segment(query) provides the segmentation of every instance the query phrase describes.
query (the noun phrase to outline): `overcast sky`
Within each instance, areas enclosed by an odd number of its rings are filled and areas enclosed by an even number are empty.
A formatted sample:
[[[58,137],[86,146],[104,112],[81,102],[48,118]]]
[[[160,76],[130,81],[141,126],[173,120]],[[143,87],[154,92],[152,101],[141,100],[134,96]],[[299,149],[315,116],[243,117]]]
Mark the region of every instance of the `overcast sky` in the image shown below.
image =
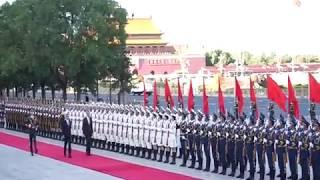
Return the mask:
[[[129,14],[135,13],[135,17],[147,17],[152,16],[155,23],[161,30],[165,34],[164,39],[173,44],[187,44],[191,47],[219,48],[226,50],[239,51],[248,50],[255,53],[266,52],[274,52],[282,54],[286,54],[313,53],[320,54],[320,0],[301,0],[301,6],[299,7],[294,4],[294,0],[196,0],[118,0],[122,6],[126,8]],[[0,0],[1,4],[5,0]]]

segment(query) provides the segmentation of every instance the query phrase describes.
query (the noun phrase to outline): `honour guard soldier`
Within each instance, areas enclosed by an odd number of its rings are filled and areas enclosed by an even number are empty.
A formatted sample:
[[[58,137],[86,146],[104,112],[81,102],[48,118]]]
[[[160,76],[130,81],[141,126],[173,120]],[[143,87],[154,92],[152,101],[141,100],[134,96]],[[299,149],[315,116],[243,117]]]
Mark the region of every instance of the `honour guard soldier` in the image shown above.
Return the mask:
[[[68,150],[68,157],[71,158],[71,133],[72,121],[69,119],[68,112],[64,112],[60,117],[61,126],[64,142],[64,155],[66,158],[67,154],[67,148]]]
[[[310,145],[309,147],[310,142],[308,137],[310,132],[309,129],[309,123],[302,115],[300,125],[300,129],[298,133],[298,137],[299,143],[298,141],[299,151],[299,160],[301,168],[302,178],[300,179],[305,180],[310,180],[310,171],[309,167],[310,159],[310,150],[309,152]]]
[[[152,151],[151,136],[150,138],[151,132],[151,124],[153,120],[152,121],[152,116],[150,115],[152,115],[149,109],[146,112],[145,122],[144,127],[145,128],[144,139],[145,147],[146,145],[147,156],[144,156],[148,159],[151,159]]]
[[[123,153],[128,154],[129,154],[129,145],[128,130],[128,125],[129,115],[129,111],[128,107],[126,107],[124,112],[123,119],[123,142],[124,140],[123,145],[124,143],[123,148]]]
[[[150,139],[152,147],[153,156],[152,160],[157,160],[158,149],[157,146],[157,123],[159,119],[159,115],[157,111],[157,108],[155,108],[153,113],[153,117],[151,119],[151,123],[150,127],[151,125],[150,135]]]
[[[265,128],[263,131],[263,132],[265,135],[264,139],[264,143],[266,147],[266,152],[269,170],[269,173],[266,174],[270,176],[270,180],[274,180],[275,178],[275,156],[276,158],[274,146],[275,133],[274,124],[275,120],[274,115],[274,105],[272,104],[270,104],[268,108],[268,119],[265,124]]]
[[[168,146],[170,149],[172,153],[172,162],[171,160],[170,164],[176,164],[177,145],[176,135],[177,131],[176,125],[177,127],[177,120],[176,122],[177,116],[177,112],[173,112],[175,113],[171,114],[171,118],[170,119],[168,131],[169,131],[168,142]]]
[[[144,136],[146,132],[145,125],[146,113],[144,109],[141,109],[141,112],[138,123],[139,123],[139,145],[141,152],[142,152],[140,157],[143,158],[145,158],[146,150],[146,146],[144,138]]]
[[[276,176],[278,177],[282,180],[286,179],[286,148],[285,129],[285,124],[286,124],[283,116],[280,113],[280,117],[278,121],[277,121],[275,133],[276,141],[275,139],[277,158],[278,156],[278,164],[280,172],[280,174]]]
[[[227,157],[228,167],[230,164],[231,168],[231,173],[228,175],[234,177],[235,175],[236,168],[235,155],[235,143],[234,130],[235,118],[232,114],[228,112],[228,119],[227,124],[225,128],[226,133],[227,145]],[[236,102],[235,107],[235,116],[238,117],[238,106]]]
[[[298,178],[298,171],[297,162],[298,144],[298,138],[296,130],[296,121],[293,115],[293,108],[292,104],[290,104],[292,108],[290,108],[290,113],[287,122],[286,137],[286,142],[288,154],[289,164],[291,174],[292,175],[287,178],[290,179],[297,180]]]
[[[187,114],[188,116],[187,111],[186,111],[182,113],[182,119],[180,123],[180,136],[181,148],[182,160],[182,164],[179,166],[185,167],[188,159],[189,157],[189,150],[187,146],[188,146],[188,129]]]
[[[164,117],[163,110],[160,110],[163,112],[159,112],[159,118],[156,125],[157,129],[156,127],[156,138],[157,148],[158,148],[160,152],[160,156],[158,162],[162,162],[164,151],[162,143],[162,138],[163,130],[162,132],[163,120]]]
[[[3,101],[2,101],[0,105],[0,128],[4,128],[5,126],[5,105]]]
[[[31,108],[29,111],[30,111],[29,117],[27,117],[27,120],[26,125],[28,129],[29,135],[30,151],[32,156],[33,156],[33,152],[38,153],[38,151],[36,143],[36,134],[38,129],[38,125],[37,121],[34,116],[34,112]]]
[[[167,112],[165,113],[164,118],[162,129],[162,144],[163,148],[165,151],[166,161],[165,159],[164,163],[169,163],[170,152],[170,148],[168,146],[169,129],[169,126],[170,120],[169,120],[171,112],[170,109],[167,108]]]
[[[245,153],[244,149],[245,149],[244,141],[244,137],[245,131],[244,133],[245,121],[246,117],[244,113],[241,117],[240,115],[239,122],[235,125],[234,130],[236,146],[236,167],[237,167],[239,163],[240,168],[240,172],[237,178],[239,178],[243,179],[244,177],[245,165],[246,167],[245,158]]]
[[[133,128],[133,142],[135,151],[133,150],[134,153],[136,150],[136,154],[134,155],[139,156],[140,154],[139,139],[139,126],[138,128],[139,124],[138,125],[139,117],[139,109],[136,109],[135,114],[133,118],[132,126]]]
[[[313,119],[311,120],[312,124],[312,133],[309,135],[311,152],[311,164],[313,171],[313,179],[316,180],[320,179],[320,124],[318,120],[317,119]]]
[[[195,135],[196,131],[195,126],[195,114],[194,110],[192,110],[189,115],[188,126],[188,130],[187,128],[188,134],[188,146],[191,157],[191,165],[187,168],[194,168],[195,166],[196,161],[195,148]]]
[[[218,151],[218,142],[217,129],[216,124],[217,126],[218,117],[215,113],[214,115],[213,113],[212,122],[209,123],[209,127],[210,127],[208,134],[210,138],[210,141],[212,154],[214,166],[214,170],[211,172],[216,173],[218,173],[219,164]]]
[[[264,121],[265,117],[261,112],[260,115],[259,119],[256,124],[255,131],[255,142],[257,154],[258,160],[259,168],[260,180],[264,180],[265,170],[265,147],[264,140],[265,136],[264,127]],[[254,110],[253,114],[254,116],[256,112]]]
[[[202,129],[203,115],[202,113],[199,109],[196,118],[196,120],[194,124],[195,134],[194,138],[195,144],[196,153],[199,165],[197,168],[198,170],[202,170],[203,163],[203,159],[202,154],[203,154],[201,146]]]
[[[220,112],[219,123],[218,121],[217,128],[218,143],[219,161],[222,167],[222,172],[221,170],[220,174],[225,175],[226,175],[227,164],[226,159],[226,133],[225,128],[227,124],[226,123],[225,116],[224,114]]]
[[[205,171],[209,172],[210,170],[211,161],[210,150],[209,135],[208,133],[211,129],[211,123],[209,126],[209,115],[205,115],[204,118],[201,129],[201,142],[203,146],[205,156],[206,160],[206,166],[204,170]]]
[[[255,170],[255,156],[254,139],[254,127],[255,121],[254,114],[250,114],[252,115],[247,119],[246,118],[247,123],[246,121],[247,126],[245,128],[245,133],[244,137],[245,141],[246,154],[248,158],[250,168],[249,173],[250,171],[250,176],[246,179],[249,180],[254,180]]]
[[[84,137],[85,135],[86,145],[86,154],[90,156],[91,154],[91,141],[92,141],[91,139],[93,134],[92,119],[89,112],[86,112],[86,115],[83,120],[82,125],[82,130]]]

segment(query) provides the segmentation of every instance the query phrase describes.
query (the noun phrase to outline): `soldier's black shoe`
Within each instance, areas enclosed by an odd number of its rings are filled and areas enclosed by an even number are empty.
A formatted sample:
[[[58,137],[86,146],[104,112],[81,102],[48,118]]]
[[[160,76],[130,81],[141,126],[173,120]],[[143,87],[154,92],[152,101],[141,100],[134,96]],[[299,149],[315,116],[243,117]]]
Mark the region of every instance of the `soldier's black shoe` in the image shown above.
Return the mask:
[[[187,168],[192,168],[193,170],[194,166],[195,165],[191,165]]]
[[[244,175],[243,174],[239,174],[236,178],[238,178],[243,179],[244,177]]]
[[[231,172],[228,176],[234,177],[235,176],[235,172]]]
[[[293,179],[293,177],[291,176],[289,176],[288,179]]]
[[[206,168],[202,171],[209,172],[210,170],[210,168]]]
[[[202,168],[203,167],[199,166],[195,169],[200,170],[202,170]]]
[[[218,173],[218,168],[216,168],[211,172],[214,173]]]
[[[270,176],[270,172],[265,175]]]
[[[164,163],[169,163],[170,152],[168,151],[166,151],[166,161],[165,159]]]
[[[223,171],[218,174],[225,175],[226,175],[226,170],[223,170]]]
[[[281,174],[279,174],[275,177],[281,177]]]
[[[186,164],[184,163],[179,166],[183,167],[186,167]]]

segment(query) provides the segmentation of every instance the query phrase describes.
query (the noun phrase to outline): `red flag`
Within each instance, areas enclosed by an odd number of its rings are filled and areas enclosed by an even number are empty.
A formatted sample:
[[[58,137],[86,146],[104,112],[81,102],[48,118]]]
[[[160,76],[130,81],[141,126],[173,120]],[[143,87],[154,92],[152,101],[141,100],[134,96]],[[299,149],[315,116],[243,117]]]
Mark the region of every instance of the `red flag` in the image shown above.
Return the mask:
[[[181,106],[182,110],[184,106],[182,91],[180,86],[180,82],[178,77],[178,101]]]
[[[192,111],[190,110],[194,109],[194,97],[193,93],[192,80],[190,80],[190,84],[188,96],[188,111]]]
[[[239,107],[239,113],[240,115],[243,111],[243,109],[244,101],[243,94],[238,81],[236,77],[235,78],[235,96],[236,96]]]
[[[225,114],[225,110],[224,101],[223,93],[220,86],[220,77],[218,80],[218,101],[219,109],[221,113]]]
[[[291,83],[290,77],[288,75],[288,106],[290,109],[290,104],[292,103],[294,110],[294,115],[298,120],[300,117],[299,107],[298,100],[296,99],[295,92],[295,91]]]
[[[203,78],[203,112],[206,116],[207,115],[209,114],[209,110],[208,97],[206,93],[205,81]]]
[[[279,107],[281,109],[285,112],[286,112],[286,100],[287,100],[286,96],[282,90],[276,82],[269,76],[267,78],[267,93],[268,99],[276,103]]]
[[[170,108],[173,108],[174,104],[174,103],[171,93],[169,85],[167,79],[165,79],[165,99],[168,104],[170,104]]]
[[[146,91],[145,84],[143,81],[144,93],[143,91],[144,97],[144,106],[145,108],[148,104],[148,98],[147,100],[148,97]]]
[[[154,93],[153,96],[153,109],[155,109],[158,105],[159,104],[157,91],[157,87],[156,80],[154,81],[153,90],[154,88],[153,93]]]
[[[309,73],[309,100],[314,103],[320,103],[320,83],[317,82],[317,81],[311,73]]]
[[[256,118],[258,118],[258,113],[259,115],[257,104],[255,93],[254,88],[254,83],[251,79],[251,76],[250,78],[250,101],[255,104],[256,108]]]

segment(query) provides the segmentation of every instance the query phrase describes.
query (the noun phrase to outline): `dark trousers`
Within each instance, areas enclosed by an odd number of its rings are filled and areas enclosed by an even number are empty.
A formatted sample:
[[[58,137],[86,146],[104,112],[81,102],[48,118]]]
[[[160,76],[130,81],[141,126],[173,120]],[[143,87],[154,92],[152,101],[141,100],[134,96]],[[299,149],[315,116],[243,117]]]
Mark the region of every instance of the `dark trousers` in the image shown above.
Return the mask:
[[[64,140],[64,156],[68,155],[66,153],[68,149],[68,154],[70,158],[71,156],[71,137],[65,137]]]
[[[240,167],[240,174],[243,175],[244,175],[245,167],[245,163],[244,150],[243,152],[244,148],[244,144],[243,141],[237,141],[236,144],[236,160],[235,167],[237,167],[239,163]]]
[[[91,155],[91,145],[92,141],[91,137],[86,137],[86,153],[87,155]]]
[[[274,153],[274,144],[273,144],[269,146],[266,146],[266,152],[268,164],[269,167],[270,179],[274,179],[275,177],[275,165],[274,161],[275,163],[274,155],[275,151]]]
[[[182,165],[186,165],[186,163],[189,157],[189,153],[187,153],[186,145],[187,141],[186,143],[187,140],[184,138],[180,138],[181,144],[181,152],[183,161]]]
[[[300,163],[302,175],[302,180],[310,180],[310,175],[309,162],[310,154],[308,150],[305,150],[301,149],[300,152]]]
[[[262,144],[256,144],[256,148],[258,160],[260,174],[262,177],[265,173],[265,158],[264,149],[264,145]]]
[[[202,155],[203,153],[201,143],[201,139],[199,135],[198,134],[195,138],[196,152],[197,157],[199,165],[198,169],[199,167],[199,169],[201,168],[202,170],[203,160],[203,155]]]
[[[227,142],[228,144],[227,157],[228,165],[231,165],[232,172],[234,173],[236,169],[235,154],[235,142],[233,141],[229,141]]]
[[[286,161],[285,163],[286,154],[285,147],[277,147],[276,151],[278,159],[278,164],[280,172],[280,179],[286,179]]]
[[[316,180],[319,180],[320,178],[320,151],[312,151],[312,158],[311,162],[313,171],[313,176],[314,178],[312,179]]]
[[[30,151],[33,156],[34,150],[36,154],[38,152],[36,142],[36,135],[34,134],[29,134],[29,139]]]
[[[298,175],[297,173],[298,169],[297,164],[297,149],[288,149],[288,153],[289,165],[291,173],[291,176],[293,180],[294,180],[298,179]]]
[[[246,150],[249,163],[249,169],[250,167],[249,173],[250,171],[250,177],[254,177],[255,171],[255,156],[254,147],[254,143],[246,143]]]
[[[214,137],[212,138],[211,139],[211,147],[212,155],[214,162],[214,168],[215,170],[218,169],[219,165],[218,154],[217,143],[217,139],[218,138]]]
[[[190,135],[188,136],[189,144],[189,150],[191,157],[191,167],[194,167],[195,166],[196,158],[195,152],[194,149],[195,149],[194,144],[195,144],[194,141],[194,135]]]
[[[204,169],[208,170],[210,169],[211,159],[210,152],[209,139],[208,137],[204,137],[201,139],[203,146],[204,152],[206,160],[206,168]]]
[[[226,139],[219,139],[218,143],[219,159],[220,164],[223,168],[224,171],[227,167],[226,156]]]

